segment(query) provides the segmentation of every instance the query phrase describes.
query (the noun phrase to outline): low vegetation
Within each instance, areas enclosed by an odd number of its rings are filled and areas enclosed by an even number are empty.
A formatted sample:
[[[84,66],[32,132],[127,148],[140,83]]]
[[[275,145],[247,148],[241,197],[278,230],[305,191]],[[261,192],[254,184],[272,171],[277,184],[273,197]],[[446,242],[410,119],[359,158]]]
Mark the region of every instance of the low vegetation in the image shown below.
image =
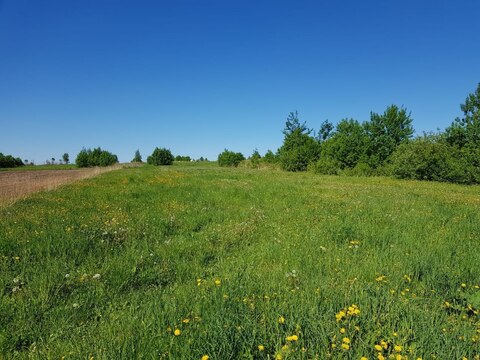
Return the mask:
[[[479,359],[480,291],[478,239],[480,234],[479,187],[426,182],[405,181],[388,178],[339,177],[297,173],[261,170],[221,168],[212,163],[178,163],[168,167],[142,166],[115,171],[47,193],[40,193],[0,210],[0,290],[0,357],[11,359],[139,359],[234,359],[238,358],[273,359]]]
[[[11,155],[5,155],[2,153],[0,153],[0,168],[13,168],[20,167],[25,165],[21,159],[17,157],[18,158],[16,158]]]
[[[157,148],[159,147],[155,148],[152,154],[147,159],[147,163],[153,165],[170,165],[174,162],[174,157],[169,149],[163,148]]]

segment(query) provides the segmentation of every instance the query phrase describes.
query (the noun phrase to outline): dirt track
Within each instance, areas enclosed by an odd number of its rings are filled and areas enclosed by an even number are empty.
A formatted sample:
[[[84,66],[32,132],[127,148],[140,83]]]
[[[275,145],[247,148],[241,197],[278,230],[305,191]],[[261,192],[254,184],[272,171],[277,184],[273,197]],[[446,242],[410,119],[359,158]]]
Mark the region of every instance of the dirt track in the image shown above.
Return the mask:
[[[106,172],[122,168],[122,165],[118,164],[109,167],[99,168],[101,167],[70,170],[33,170],[4,172],[0,172],[0,206],[11,203],[20,198],[24,198],[29,194],[43,190],[50,190],[62,185],[70,183],[77,180],[93,177]]]

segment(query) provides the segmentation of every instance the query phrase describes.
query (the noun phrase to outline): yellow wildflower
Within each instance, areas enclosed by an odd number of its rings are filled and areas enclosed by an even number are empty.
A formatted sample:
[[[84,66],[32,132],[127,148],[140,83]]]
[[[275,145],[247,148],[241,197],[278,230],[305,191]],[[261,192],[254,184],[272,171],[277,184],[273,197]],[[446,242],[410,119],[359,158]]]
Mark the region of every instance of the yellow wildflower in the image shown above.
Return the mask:
[[[177,336],[179,336],[181,334],[181,330],[177,329],[174,330],[174,335]]]
[[[220,286],[221,284],[221,280],[220,279],[216,279],[214,282],[216,286]]]
[[[347,337],[345,337],[342,339],[343,343],[350,344],[350,339]]]
[[[343,343],[342,343],[341,347],[345,350],[349,350],[350,346],[349,344]]]
[[[259,345],[258,348],[259,351],[264,351],[265,349],[266,348],[262,345]]]
[[[202,360],[209,360],[210,359],[208,355],[203,355],[201,359]]]
[[[341,328],[340,331],[340,333],[344,334],[346,331],[346,329],[345,328]]]
[[[395,345],[394,348],[395,351],[397,352],[401,352],[403,348],[403,347],[399,345]]]
[[[279,325],[280,324],[284,324],[285,322],[285,318],[282,316],[280,316],[278,320]]]
[[[382,346],[377,344],[374,346],[375,350],[380,351],[382,351]]]

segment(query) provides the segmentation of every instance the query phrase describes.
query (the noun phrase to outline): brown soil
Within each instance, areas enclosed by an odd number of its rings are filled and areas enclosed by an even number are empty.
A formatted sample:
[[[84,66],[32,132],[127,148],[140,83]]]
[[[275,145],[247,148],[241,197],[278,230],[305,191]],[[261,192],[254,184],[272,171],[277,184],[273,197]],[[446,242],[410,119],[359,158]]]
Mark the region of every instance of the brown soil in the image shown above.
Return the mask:
[[[109,167],[99,168],[90,168],[70,170],[33,170],[5,172],[0,172],[0,206],[7,205],[34,192],[45,190],[50,190],[62,185],[70,183],[74,181],[93,177],[106,172],[122,168],[122,165],[118,164]]]

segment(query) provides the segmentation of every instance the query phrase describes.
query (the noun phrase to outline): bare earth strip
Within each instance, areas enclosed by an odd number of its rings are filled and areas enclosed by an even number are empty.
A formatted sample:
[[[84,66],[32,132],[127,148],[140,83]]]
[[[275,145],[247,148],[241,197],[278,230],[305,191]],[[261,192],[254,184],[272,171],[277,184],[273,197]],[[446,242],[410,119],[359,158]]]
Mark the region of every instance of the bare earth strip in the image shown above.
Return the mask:
[[[100,167],[69,170],[47,170],[0,172],[0,206],[4,206],[9,204],[34,192],[45,190],[50,190],[62,185],[70,183],[79,180],[93,177],[103,173],[122,168],[122,164],[118,164],[108,167]]]

